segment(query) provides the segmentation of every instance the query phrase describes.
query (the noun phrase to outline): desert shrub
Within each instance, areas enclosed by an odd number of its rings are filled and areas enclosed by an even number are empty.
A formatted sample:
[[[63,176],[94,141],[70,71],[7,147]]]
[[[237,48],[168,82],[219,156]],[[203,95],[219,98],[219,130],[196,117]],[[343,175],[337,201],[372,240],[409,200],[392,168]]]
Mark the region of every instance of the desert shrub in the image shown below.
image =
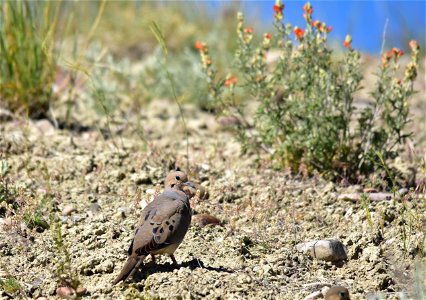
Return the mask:
[[[218,112],[240,119],[235,132],[244,149],[266,149],[279,167],[289,167],[293,171],[307,174],[317,171],[334,178],[342,176],[351,179],[357,179],[381,167],[373,162],[380,156],[387,160],[396,156],[398,148],[411,133],[405,129],[408,122],[408,99],[414,93],[413,88],[418,62],[419,47],[414,40],[409,44],[412,51],[411,62],[406,66],[404,78],[398,79],[399,59],[403,54],[402,50],[394,48],[385,53],[378,69],[378,80],[372,93],[373,103],[361,111],[360,115],[354,113],[354,93],[360,89],[360,83],[363,78],[360,63],[360,53],[351,47],[352,38],[348,35],[343,43],[346,49],[342,58],[338,58],[326,43],[331,27],[323,22],[313,19],[313,7],[307,2],[303,8],[306,23],[304,29],[283,23],[283,4],[278,0],[274,6],[274,34],[265,33],[259,43],[255,43],[253,28],[245,26],[243,13],[239,13],[237,26],[238,46],[235,52],[235,61],[232,72],[225,77],[219,75],[212,62],[208,47],[205,43],[197,42],[210,93],[210,103]],[[246,115],[245,106],[248,102],[235,97],[237,90],[248,98],[254,98],[258,105],[254,115]],[[276,62],[268,63],[268,57],[271,53],[279,57]]]
[[[52,2],[34,2],[23,0],[25,1],[5,1],[1,3],[0,26],[0,99],[10,110],[27,113],[31,117],[41,117],[47,114],[52,97],[52,87],[55,77],[57,59],[53,42],[55,34],[55,29],[60,6]]]

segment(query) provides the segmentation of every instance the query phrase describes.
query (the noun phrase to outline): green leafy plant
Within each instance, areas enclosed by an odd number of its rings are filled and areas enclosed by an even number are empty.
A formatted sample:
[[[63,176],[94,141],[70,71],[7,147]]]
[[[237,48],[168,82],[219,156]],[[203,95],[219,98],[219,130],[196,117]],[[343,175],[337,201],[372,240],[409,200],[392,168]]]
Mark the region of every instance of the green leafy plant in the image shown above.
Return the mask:
[[[328,33],[333,29],[323,22],[313,19],[313,9],[310,3],[306,3],[303,8],[306,25],[302,28],[283,23],[283,12],[284,6],[280,0],[274,6],[275,34],[265,33],[259,43],[255,42],[253,27],[244,27],[244,16],[239,12],[237,25],[238,45],[235,55],[234,71],[226,76],[220,76],[213,65],[208,46],[204,43],[197,43],[210,93],[211,104],[220,114],[230,115],[238,119],[239,123],[235,128],[236,135],[241,142],[244,150],[255,149],[266,149],[279,167],[288,167],[294,172],[312,173],[317,170],[328,177],[356,181],[379,167],[368,159],[377,152],[381,153],[385,161],[396,156],[398,148],[410,134],[405,128],[409,121],[407,100],[414,92],[413,88],[418,62],[419,48],[415,40],[409,44],[412,51],[411,62],[406,66],[404,79],[398,79],[399,59],[403,52],[395,48],[385,53],[382,63],[379,68],[377,84],[372,93],[373,104],[361,111],[360,117],[355,117],[353,104],[354,93],[360,89],[360,82],[363,78],[360,66],[360,53],[351,47],[352,38],[348,35],[343,43],[346,50],[342,59],[337,59],[327,44]],[[246,98],[256,99],[257,109],[254,115],[247,115],[245,107],[248,102],[236,97],[236,89]],[[268,56],[273,54],[278,57],[277,61],[268,63]],[[353,121],[358,126],[351,126]]]

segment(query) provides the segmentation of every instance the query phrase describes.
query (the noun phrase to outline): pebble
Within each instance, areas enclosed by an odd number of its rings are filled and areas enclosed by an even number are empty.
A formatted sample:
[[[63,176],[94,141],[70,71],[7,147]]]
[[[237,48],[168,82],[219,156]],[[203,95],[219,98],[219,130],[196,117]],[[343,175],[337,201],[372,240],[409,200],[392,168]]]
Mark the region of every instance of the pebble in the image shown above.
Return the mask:
[[[348,289],[342,286],[334,286],[330,288],[324,293],[324,296],[325,300],[350,300],[350,297]]]
[[[241,124],[240,120],[238,118],[234,116],[222,116],[217,119],[217,120],[220,125],[225,127],[229,127],[236,126]]]
[[[367,196],[371,201],[376,201],[391,200],[394,194],[390,193],[368,193]],[[338,196],[338,200],[352,201],[357,202],[355,201],[360,201],[362,198],[363,193],[351,193],[347,194],[341,194]]]
[[[143,210],[148,204],[149,203],[145,200],[141,200],[139,203],[140,208]]]
[[[87,293],[87,289],[83,287],[78,287],[76,290],[77,295],[80,296],[81,296]]]
[[[128,207],[120,207],[118,210],[118,211],[123,219],[129,216],[131,212],[131,209]]]
[[[75,299],[76,297],[76,293],[74,289],[70,287],[59,287],[58,289],[57,287],[56,293],[60,298],[67,299]]]
[[[42,135],[49,136],[55,134],[55,129],[51,122],[50,121],[46,119],[42,119],[42,120],[37,121],[36,120],[35,125]]]
[[[68,216],[72,214],[72,213],[76,211],[76,209],[73,205],[69,204],[71,205],[66,205],[62,210],[62,215],[64,216]]]
[[[92,215],[95,215],[99,213],[101,209],[101,207],[96,201],[94,204],[93,202],[90,206],[90,211]]]
[[[217,218],[209,214],[197,214],[192,217],[192,224],[194,224],[202,228],[208,225],[216,226],[217,225],[221,225],[221,221]]]
[[[313,241],[302,243],[296,245],[296,249],[301,252],[307,253],[313,257],[320,260],[329,261],[333,262],[340,261],[347,259],[347,255],[346,250],[342,243],[337,240],[332,239],[328,240],[323,240]]]
[[[401,196],[407,195],[406,194],[410,191],[406,188],[401,188],[400,190],[399,188],[398,194]]]
[[[146,194],[151,195],[155,195],[156,191],[155,189],[147,189],[145,192]]]
[[[36,298],[36,300],[48,300],[48,298],[43,296]]]

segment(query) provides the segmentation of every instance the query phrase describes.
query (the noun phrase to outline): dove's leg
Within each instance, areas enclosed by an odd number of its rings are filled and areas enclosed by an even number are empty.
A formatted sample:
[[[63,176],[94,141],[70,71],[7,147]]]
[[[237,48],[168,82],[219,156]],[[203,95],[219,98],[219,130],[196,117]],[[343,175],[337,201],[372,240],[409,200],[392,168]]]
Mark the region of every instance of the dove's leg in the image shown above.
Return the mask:
[[[173,254],[170,254],[170,258],[172,259],[174,265],[177,265],[177,262]]]
[[[152,264],[156,264],[156,262],[155,255],[153,254],[151,254]]]

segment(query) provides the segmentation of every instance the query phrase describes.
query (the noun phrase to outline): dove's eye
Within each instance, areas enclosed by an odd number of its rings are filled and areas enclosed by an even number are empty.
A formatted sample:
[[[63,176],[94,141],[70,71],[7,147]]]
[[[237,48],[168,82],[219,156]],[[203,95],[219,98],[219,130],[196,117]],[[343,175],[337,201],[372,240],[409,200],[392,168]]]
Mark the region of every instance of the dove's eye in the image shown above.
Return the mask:
[[[175,178],[176,180],[180,180],[180,176],[176,176]]]

